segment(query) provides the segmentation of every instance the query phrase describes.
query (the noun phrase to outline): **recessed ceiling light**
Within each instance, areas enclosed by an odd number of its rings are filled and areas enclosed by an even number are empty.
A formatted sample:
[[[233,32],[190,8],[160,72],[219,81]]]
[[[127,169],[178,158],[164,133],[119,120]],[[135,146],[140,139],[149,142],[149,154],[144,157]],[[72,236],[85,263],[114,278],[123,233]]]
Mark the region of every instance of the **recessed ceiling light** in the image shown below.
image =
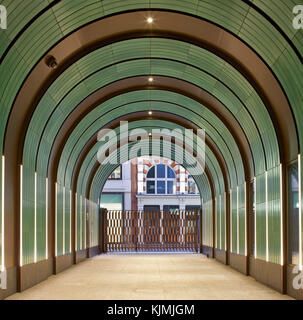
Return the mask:
[[[149,111],[148,114],[151,115],[152,115],[152,111]]]
[[[153,135],[151,134],[153,133],[149,133],[149,136]]]
[[[149,77],[148,80],[149,82],[153,82],[154,80],[154,78],[153,77]]]
[[[153,18],[152,17],[148,17],[147,20],[147,21],[150,25],[153,21]]]

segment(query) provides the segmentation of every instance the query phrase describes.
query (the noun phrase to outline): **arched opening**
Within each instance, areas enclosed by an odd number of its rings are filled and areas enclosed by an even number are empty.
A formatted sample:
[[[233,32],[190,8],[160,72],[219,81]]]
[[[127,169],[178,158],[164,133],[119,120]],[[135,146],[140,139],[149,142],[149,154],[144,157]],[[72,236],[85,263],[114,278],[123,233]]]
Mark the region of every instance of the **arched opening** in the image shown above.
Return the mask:
[[[103,240],[102,246],[105,252],[136,252],[147,253],[176,252],[191,253],[200,251],[201,243],[200,233],[202,224],[201,215],[201,199],[193,178],[180,164],[166,158],[158,157],[139,157],[118,166],[109,176],[103,188],[100,200],[101,220],[99,235]],[[192,189],[188,192],[189,175]]]
[[[101,165],[96,156],[99,147],[98,133],[101,128],[115,132],[116,146],[108,145],[109,158],[116,150],[120,157],[124,146],[133,147],[135,141],[127,138],[117,129],[121,120],[131,122],[131,129],[205,130],[205,154],[205,174],[196,176],[184,165],[187,175],[178,192],[178,175],[170,165],[153,164],[137,184],[142,183],[141,196],[137,187],[136,198],[169,197],[173,202],[160,205],[160,211],[174,211],[178,205],[175,196],[182,198],[182,189],[188,197],[202,196],[202,233],[198,250],[283,293],[302,299],[302,292],[293,288],[294,272],[303,268],[302,224],[302,86],[302,32],[292,27],[292,1],[277,5],[278,10],[272,10],[262,1],[235,1],[218,5],[215,1],[176,1],[174,7],[166,0],[135,3],[127,0],[119,2],[87,0],[84,5],[74,6],[70,0],[42,2],[32,11],[29,7],[20,15],[24,5],[21,0],[14,0],[14,6],[8,7],[8,30],[0,32],[0,148],[1,152],[0,175],[0,275],[7,275],[9,289],[0,292],[0,298],[24,290],[86,258],[99,253],[98,213],[102,202],[113,211],[125,211],[124,203],[115,192],[116,201],[99,197],[108,176],[118,183],[124,172],[111,165]],[[198,147],[174,137],[169,146],[180,156],[186,153],[198,154]],[[157,154],[146,148],[143,155],[164,157],[163,145]],[[15,20],[13,27],[9,26],[11,16],[22,17],[22,21]],[[144,211],[144,207],[137,205],[136,211]],[[174,156],[169,155],[170,160],[179,163]],[[160,204],[146,203],[150,208]],[[131,206],[136,199],[131,196]],[[152,13],[152,20],[146,18]]]

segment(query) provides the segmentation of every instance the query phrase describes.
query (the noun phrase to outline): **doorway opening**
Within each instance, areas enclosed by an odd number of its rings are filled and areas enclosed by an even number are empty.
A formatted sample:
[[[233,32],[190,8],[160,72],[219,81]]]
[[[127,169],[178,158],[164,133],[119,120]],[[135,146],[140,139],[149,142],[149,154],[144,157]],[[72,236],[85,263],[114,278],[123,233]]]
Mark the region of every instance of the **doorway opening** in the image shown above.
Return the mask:
[[[159,252],[186,252],[198,253],[200,248],[201,212],[201,200],[199,191],[192,176],[182,166],[171,160],[160,157],[138,157],[121,165],[111,174],[102,191],[100,204],[101,210],[101,222],[102,246],[105,252],[142,252],[146,253]]]

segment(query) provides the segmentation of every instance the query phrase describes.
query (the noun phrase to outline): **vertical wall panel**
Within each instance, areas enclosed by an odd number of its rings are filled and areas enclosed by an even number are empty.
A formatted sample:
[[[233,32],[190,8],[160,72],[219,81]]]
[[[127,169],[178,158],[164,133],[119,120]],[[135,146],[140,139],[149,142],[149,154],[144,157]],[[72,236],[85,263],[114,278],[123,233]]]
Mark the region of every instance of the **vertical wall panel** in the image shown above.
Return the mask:
[[[215,214],[216,220],[215,219],[216,227],[216,248],[219,248],[220,250],[221,236],[221,218],[220,201],[220,196],[217,196],[216,199],[216,210]]]
[[[64,200],[65,209],[64,214],[65,212],[64,221],[65,221],[64,226],[65,226],[64,230],[65,236],[64,235],[65,243],[65,253],[69,253],[71,248],[70,247],[70,237],[71,233],[70,232],[71,223],[70,217],[71,219],[71,205],[70,207],[71,195],[70,190],[67,188],[65,188],[65,202]]]
[[[213,227],[212,208],[212,200],[209,200],[203,204],[203,213],[202,215],[203,219],[202,223],[203,229],[202,237],[203,235],[203,245],[205,245],[211,247],[213,246]]]
[[[231,252],[236,253],[237,253],[238,236],[237,229],[238,225],[237,224],[237,189],[235,188],[236,189],[232,190],[230,195],[231,197],[230,201],[231,205],[231,217],[230,215],[231,221],[231,242],[232,248]]]
[[[57,256],[63,255],[63,194],[63,188],[64,187],[57,183],[56,207],[56,224],[57,250]]]
[[[77,194],[77,215],[76,219],[77,243],[77,250],[83,250],[85,247],[85,201],[85,197],[84,197],[81,195]]]
[[[35,247],[34,238],[34,227],[35,223],[34,210],[34,195],[35,173],[33,170],[28,168],[24,166],[23,169],[23,183],[22,190],[23,188],[22,201],[23,205],[22,210],[22,243],[23,261],[23,265],[34,263],[34,245]]]
[[[37,177],[37,261],[40,261],[45,259],[46,251],[46,179],[38,174]]]
[[[226,248],[226,242],[225,233],[226,224],[225,199],[225,193],[216,197],[216,248],[220,249],[221,250],[225,250]]]
[[[257,258],[262,260],[266,260],[266,196],[265,177],[265,173],[256,177],[256,223],[257,245]]]
[[[80,244],[80,224],[81,208],[81,202],[82,196],[81,198],[79,194],[77,194],[77,208],[76,225],[76,232],[77,246],[76,250],[80,250],[81,249]]]
[[[239,254],[244,255],[246,254],[245,250],[246,240],[246,225],[245,221],[246,217],[244,216],[246,215],[245,208],[246,210],[245,201],[245,184],[243,184],[238,188],[239,192],[238,199],[239,200],[238,204],[239,208],[238,207],[239,221],[239,236],[238,234],[239,240]]]
[[[281,195],[280,188],[280,167],[275,167],[277,168],[271,169],[268,173],[268,213],[269,235],[269,261],[275,263],[281,263],[281,203],[280,199]]]
[[[89,236],[90,240],[90,247],[93,247],[99,245],[99,223],[98,210],[98,206],[95,202],[91,201],[89,201],[89,214],[90,234]]]

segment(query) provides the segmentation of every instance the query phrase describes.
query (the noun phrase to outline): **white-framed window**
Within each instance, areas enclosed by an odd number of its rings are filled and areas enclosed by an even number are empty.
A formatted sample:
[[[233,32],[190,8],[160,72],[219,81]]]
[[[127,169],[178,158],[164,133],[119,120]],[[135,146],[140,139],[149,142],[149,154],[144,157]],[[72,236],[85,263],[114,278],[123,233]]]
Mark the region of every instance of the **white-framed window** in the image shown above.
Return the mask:
[[[175,194],[176,192],[176,177],[174,171],[168,166],[164,164],[159,164],[150,168],[147,174],[146,179],[146,193],[149,194]]]

